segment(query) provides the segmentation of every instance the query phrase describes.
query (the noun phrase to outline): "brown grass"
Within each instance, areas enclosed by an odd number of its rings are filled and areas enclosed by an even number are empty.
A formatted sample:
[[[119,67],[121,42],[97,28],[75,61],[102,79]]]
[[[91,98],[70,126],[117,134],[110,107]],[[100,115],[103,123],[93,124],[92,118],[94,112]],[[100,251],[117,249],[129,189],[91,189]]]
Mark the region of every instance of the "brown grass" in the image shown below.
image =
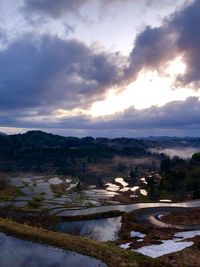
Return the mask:
[[[161,220],[167,223],[178,224],[186,224],[190,225],[195,224],[200,224],[200,208],[190,208],[192,209],[188,209],[178,212],[170,212],[170,213],[163,216]]]
[[[181,266],[188,267],[199,267],[200,265],[200,237],[196,237],[196,238],[191,239],[195,244],[191,247],[185,249],[179,252],[178,252],[163,256],[158,259],[164,263],[162,264],[169,263],[170,263],[171,266],[178,267],[183,267]]]

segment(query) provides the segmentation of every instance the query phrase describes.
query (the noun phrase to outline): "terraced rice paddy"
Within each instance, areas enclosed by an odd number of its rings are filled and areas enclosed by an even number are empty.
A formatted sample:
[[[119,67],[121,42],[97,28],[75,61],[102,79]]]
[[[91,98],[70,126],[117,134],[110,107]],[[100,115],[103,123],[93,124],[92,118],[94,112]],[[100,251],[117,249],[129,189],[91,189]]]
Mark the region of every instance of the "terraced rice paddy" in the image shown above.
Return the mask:
[[[147,196],[146,188],[141,186],[144,182],[141,177],[140,185],[131,186],[127,181],[120,177],[111,179],[111,182],[105,183],[103,188],[97,188],[95,185],[81,188],[79,186],[79,180],[71,177],[47,176],[34,176],[20,177],[10,177],[10,184],[20,190],[22,196],[18,196],[12,199],[12,206],[18,208],[33,209],[49,211],[50,214],[56,214],[65,209],[79,209],[91,207],[99,207],[99,206],[120,204],[120,202],[112,200],[113,197],[119,196],[125,194],[129,194],[131,198],[133,191],[134,193],[134,197],[141,195]],[[0,204],[2,207],[10,204],[6,202],[1,200]]]

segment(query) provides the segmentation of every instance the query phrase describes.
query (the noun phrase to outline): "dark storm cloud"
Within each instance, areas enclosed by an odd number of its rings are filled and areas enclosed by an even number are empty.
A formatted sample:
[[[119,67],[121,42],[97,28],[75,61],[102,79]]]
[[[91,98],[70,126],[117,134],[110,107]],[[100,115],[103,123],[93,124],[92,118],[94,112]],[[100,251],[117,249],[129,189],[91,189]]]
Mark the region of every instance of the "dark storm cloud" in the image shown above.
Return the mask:
[[[183,60],[186,64],[187,68],[185,74],[181,75],[177,78],[177,84],[184,85],[192,85],[195,87],[199,87],[200,75],[200,34],[200,1],[196,0],[189,5],[176,12],[163,22],[163,25],[159,27],[147,27],[136,38],[134,46],[129,58],[130,65],[127,71],[127,76],[133,78],[136,76],[141,69],[146,69],[162,71],[162,70],[166,63],[172,60],[178,55],[183,56]]]
[[[118,59],[121,57],[117,54],[109,54],[105,52],[101,52],[95,53],[95,51],[77,40],[63,40],[56,37],[47,35],[41,36],[26,35],[9,45],[5,50],[0,51],[0,109],[17,108],[24,108],[28,107],[37,108],[43,108],[46,112],[48,109],[80,107],[91,103],[93,100],[101,98],[108,86],[116,83],[121,79],[120,74],[120,65]]]

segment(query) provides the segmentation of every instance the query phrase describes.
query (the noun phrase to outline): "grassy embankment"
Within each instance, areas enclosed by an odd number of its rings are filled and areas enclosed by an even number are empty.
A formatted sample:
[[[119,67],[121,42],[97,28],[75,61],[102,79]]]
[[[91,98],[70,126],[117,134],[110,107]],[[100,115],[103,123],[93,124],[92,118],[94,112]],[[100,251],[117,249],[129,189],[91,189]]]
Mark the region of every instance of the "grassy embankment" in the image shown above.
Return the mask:
[[[140,254],[124,250],[110,243],[99,243],[95,241],[89,239],[50,231],[39,228],[33,227],[26,225],[17,223],[7,219],[0,219],[0,231],[20,237],[29,240],[33,241],[47,244],[51,245],[67,250],[75,251],[75,252],[94,257],[103,261],[110,267],[147,267],[170,266],[166,263],[164,265],[150,258],[140,255]]]

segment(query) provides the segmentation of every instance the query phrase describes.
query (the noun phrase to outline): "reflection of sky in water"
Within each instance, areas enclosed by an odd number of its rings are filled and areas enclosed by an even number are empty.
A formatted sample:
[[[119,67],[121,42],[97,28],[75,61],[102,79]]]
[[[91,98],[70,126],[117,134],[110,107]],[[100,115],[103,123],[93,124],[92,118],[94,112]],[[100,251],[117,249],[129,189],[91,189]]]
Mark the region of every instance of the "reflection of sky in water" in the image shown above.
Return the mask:
[[[47,184],[43,183],[45,184],[41,184],[34,186],[35,185],[31,186],[27,186],[22,188],[20,188],[21,192],[27,195],[37,195],[41,193],[50,194],[52,195],[53,194],[51,189],[49,185],[50,184]]]
[[[64,182],[62,180],[57,177],[55,177],[50,179],[49,178],[48,182],[53,185],[56,185],[61,184]]]
[[[87,236],[93,239],[101,241],[109,241],[117,239],[117,234],[119,231],[121,227],[121,217],[114,217],[116,218],[111,218],[95,220],[83,221],[62,222],[57,224],[56,229],[57,230],[61,232],[64,232],[72,234],[77,234],[83,236]]]
[[[115,178],[115,182],[119,183],[123,186],[125,187],[128,186],[128,183],[123,180],[125,179],[118,177],[120,178]]]
[[[118,191],[120,187],[119,186],[112,183],[106,183],[107,188],[106,189],[106,190],[111,191]]]
[[[82,193],[84,195],[94,199],[105,199],[113,197],[116,195],[118,195],[118,193],[116,192],[110,192],[106,190],[102,189],[94,189],[92,190],[82,190],[81,194]]]
[[[3,267],[42,267],[87,267],[106,267],[106,265],[100,261],[95,259],[72,252],[66,252],[60,249],[49,246],[38,244],[33,243],[29,241],[26,241],[14,238],[1,233],[0,234],[0,266]]]
[[[17,178],[13,178],[10,182],[11,185],[14,186],[19,187],[23,187],[24,185],[24,183]]]

